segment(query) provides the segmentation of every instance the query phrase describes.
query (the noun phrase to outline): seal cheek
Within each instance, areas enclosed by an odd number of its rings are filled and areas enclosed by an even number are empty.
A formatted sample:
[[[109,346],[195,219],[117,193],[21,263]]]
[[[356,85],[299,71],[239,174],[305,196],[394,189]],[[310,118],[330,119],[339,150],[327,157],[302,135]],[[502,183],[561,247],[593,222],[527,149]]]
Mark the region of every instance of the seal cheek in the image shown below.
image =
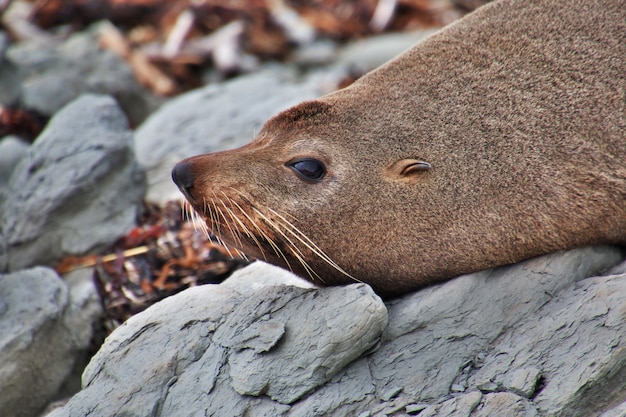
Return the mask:
[[[432,168],[431,164],[427,162],[415,159],[410,159],[401,159],[396,161],[387,168],[386,171],[386,175],[392,179],[410,179],[419,176],[428,171]]]

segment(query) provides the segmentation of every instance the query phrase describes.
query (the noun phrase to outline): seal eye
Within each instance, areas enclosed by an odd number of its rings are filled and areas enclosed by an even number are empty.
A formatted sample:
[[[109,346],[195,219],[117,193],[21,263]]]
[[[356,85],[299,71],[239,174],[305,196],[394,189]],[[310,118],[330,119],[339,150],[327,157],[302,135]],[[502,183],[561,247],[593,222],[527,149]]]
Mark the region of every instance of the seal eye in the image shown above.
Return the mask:
[[[319,161],[315,159],[308,158],[306,159],[300,159],[290,163],[285,164],[292,169],[302,180],[313,183],[321,181],[324,176],[326,172],[325,166]]]

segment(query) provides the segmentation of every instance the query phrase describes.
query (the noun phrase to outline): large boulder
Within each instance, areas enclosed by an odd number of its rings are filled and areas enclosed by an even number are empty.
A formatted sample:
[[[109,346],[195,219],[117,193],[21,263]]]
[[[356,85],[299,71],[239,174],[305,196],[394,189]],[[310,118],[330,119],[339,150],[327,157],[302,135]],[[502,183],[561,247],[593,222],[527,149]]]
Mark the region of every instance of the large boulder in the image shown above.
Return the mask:
[[[599,247],[560,252],[513,265],[466,275],[383,304],[364,284],[318,289],[283,286],[248,288],[283,271],[257,263],[243,270],[222,284],[194,288],[170,298],[137,315],[111,335],[83,374],[84,387],[65,407],[52,413],[50,417],[83,416],[89,412],[104,416],[188,416],[192,415],[237,416],[399,416],[403,415],[438,416],[558,416],[617,415],[626,396],[626,352],[620,343],[626,330],[626,274],[599,276],[600,272],[618,263],[624,256],[617,248]]]
[[[54,117],[23,158],[13,172],[6,189],[5,199],[0,208],[0,271],[12,271],[36,265],[53,264],[68,255],[81,255],[110,244],[133,228],[145,189],[144,173],[134,156],[132,132],[128,128],[126,118],[114,100],[107,96],[85,95],[68,105]]]
[[[50,268],[38,267],[9,274],[0,275],[0,416],[29,417],[37,415],[57,394],[67,381],[75,367],[91,346],[92,336],[92,322],[100,315],[100,305],[88,280],[70,289]]]

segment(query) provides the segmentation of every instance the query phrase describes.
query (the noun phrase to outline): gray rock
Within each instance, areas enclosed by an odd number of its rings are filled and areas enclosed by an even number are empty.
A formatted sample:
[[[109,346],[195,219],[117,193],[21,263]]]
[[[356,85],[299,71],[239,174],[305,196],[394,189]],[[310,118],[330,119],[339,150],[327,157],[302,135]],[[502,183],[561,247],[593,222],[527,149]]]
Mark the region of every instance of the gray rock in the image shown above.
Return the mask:
[[[533,400],[542,414],[551,415],[584,416],[595,415],[624,396],[624,382],[626,378],[626,351],[620,348],[622,338],[626,331],[626,274],[587,279],[561,292],[550,302],[543,306],[536,312],[534,320],[528,320],[515,327],[515,331],[502,336],[488,356],[484,364],[474,377],[475,381],[487,379],[501,381],[504,386],[517,379],[519,374],[530,368],[541,369],[545,377],[545,383],[541,391],[534,396]]]
[[[53,271],[47,268],[39,267],[10,274],[0,275],[0,408],[2,416],[28,417],[37,415],[56,394],[73,370],[77,357],[81,357],[90,345],[92,334],[90,315],[81,312],[82,302],[74,303],[66,285]]]
[[[38,264],[51,264],[68,255],[79,255],[112,243],[133,227],[139,205],[145,190],[144,173],[133,157],[132,134],[128,128],[125,116],[111,97],[89,95],[80,98],[66,107],[53,118],[15,169],[8,186],[8,196],[0,212],[0,236],[4,242],[4,249],[0,254],[0,270],[14,270]]]
[[[483,395],[478,391],[473,391],[428,407],[419,413],[419,417],[491,417],[495,416],[528,417],[537,417],[539,415],[536,409],[530,401],[524,398],[508,392],[496,393]]]
[[[334,63],[337,57],[337,52],[338,46],[336,42],[328,39],[321,40],[317,40],[311,44],[303,45],[296,49],[290,57],[290,61],[297,65],[305,67],[328,65]]]
[[[626,402],[622,402],[622,403],[611,409],[606,411],[600,415],[598,416],[601,417],[622,417],[626,416]]]
[[[363,357],[340,372],[328,383],[294,404],[287,415],[291,417],[309,417],[314,416],[333,417],[356,416],[367,410],[367,405],[376,402],[376,391],[367,359]]]
[[[74,34],[66,40],[55,40],[51,46],[50,39],[46,42],[36,41],[21,42],[8,47],[7,58],[16,65],[23,80],[21,100],[22,107],[38,111],[43,115],[52,116],[62,107],[84,93],[94,93],[114,96],[133,124],[137,125],[160,104],[161,100],[138,84],[128,64],[112,52],[98,48],[98,26],[94,25],[91,30]]]
[[[6,58],[5,54],[9,44],[8,36],[4,32],[0,32],[0,106],[10,107],[16,105],[19,99],[21,92],[21,80],[18,69],[10,60]]]
[[[247,267],[230,276],[230,277],[221,284],[233,289],[244,296],[251,295],[263,287],[284,285],[295,286],[303,288],[314,288],[315,286],[310,282],[296,276],[287,270],[275,267],[262,261],[256,261]]]
[[[196,415],[324,417],[403,415],[411,410],[422,416],[552,415],[559,416],[596,415],[605,410],[612,417],[622,409],[614,406],[624,396],[625,357],[619,343],[626,330],[626,275],[594,276],[624,259],[622,252],[609,246],[555,253],[510,266],[463,276],[387,303],[387,311],[365,285],[321,289],[261,286],[275,268],[258,262],[241,271],[223,284],[193,288],[166,300],[136,316],[111,335],[84,373],[84,389],[52,416],[117,415],[187,416]],[[481,393],[477,387],[492,384],[495,392]],[[289,281],[281,270],[272,284]],[[464,393],[454,393],[453,385],[463,385]],[[369,349],[381,335],[379,348]],[[260,286],[249,289],[255,279]],[[388,327],[380,334],[388,316]]]
[[[182,159],[194,155],[238,147],[252,140],[267,119],[280,111],[305,100],[319,96],[318,77],[308,77],[302,81],[286,70],[276,68],[258,73],[240,77],[226,83],[204,87],[180,96],[167,103],[149,117],[136,131],[136,152],[140,162],[147,168],[149,184],[147,200],[159,202],[182,198],[171,179],[171,171],[174,165]]]
[[[27,152],[29,145],[15,136],[7,136],[0,139],[0,205],[4,199],[4,196],[9,179],[13,171],[21,159]]]
[[[137,416],[154,415],[183,416],[192,415],[192,410],[203,415],[284,415],[291,408],[285,404],[296,400],[319,385],[331,380],[336,373],[376,343],[386,323],[386,309],[378,297],[364,284],[318,290],[287,286],[263,288],[250,295],[244,296],[224,285],[209,285],[192,288],[159,303],[129,320],[112,334],[82,375],[84,387],[62,410],[55,411],[52,415],[82,416],[91,413],[98,416],[117,415]],[[116,394],[105,398],[124,398],[118,405],[102,401],[104,392]],[[274,336],[268,339],[262,334],[268,329]],[[275,332],[277,326],[285,331]]]
[[[624,260],[624,261],[610,268],[602,274],[603,276],[614,275],[619,275],[626,274],[626,260]]]
[[[383,336],[385,342],[371,359],[373,377],[378,381],[377,386],[397,385],[399,380],[410,382],[403,393],[413,398],[424,399],[438,398],[448,394],[453,383],[468,361],[471,362],[505,331],[529,320],[533,321],[539,309],[554,298],[556,294],[576,281],[594,275],[618,262],[622,255],[616,248],[582,248],[537,258],[511,266],[498,268],[459,277],[444,284],[431,287],[388,303],[389,324]],[[490,378],[486,378],[475,383],[480,386]]]
[[[479,404],[483,397],[479,391],[474,391],[469,393],[461,395],[434,405],[427,408],[420,413],[420,417],[469,417],[474,410]],[[508,415],[507,413],[499,415]]]
[[[410,404],[406,406],[406,412],[409,414],[416,414],[422,411],[427,408],[428,408],[428,404],[424,403],[417,403],[415,404]]]
[[[503,388],[507,391],[509,391],[525,398],[531,398],[537,389],[537,386],[541,380],[542,374],[538,368],[534,367],[526,367],[517,369],[507,374],[507,375],[503,380]]]
[[[67,399],[81,390],[81,378],[84,370],[91,358],[93,346],[97,346],[103,342],[102,327],[102,319],[104,314],[101,300],[94,283],[92,268],[86,268],[69,272],[61,277],[68,288],[71,304],[71,314],[67,314],[65,320],[66,325],[75,333],[78,340],[84,341],[85,347],[74,354],[74,367],[55,396],[61,399]]]
[[[270,349],[266,346],[262,349],[246,349],[246,343],[230,346],[235,350],[229,357],[230,373],[233,388],[240,394],[257,396],[263,394],[283,404],[291,404],[316,387],[328,381],[340,370],[376,344],[382,331],[386,325],[386,308],[367,285],[358,284],[353,286],[319,290],[296,289],[289,287],[277,290],[273,288],[260,292],[239,306],[236,313],[228,317],[224,325],[216,332],[214,340],[224,346],[244,335],[251,339],[250,333],[263,335],[280,325],[280,330],[285,330],[284,334],[277,329],[272,333],[277,335],[274,344],[280,340],[281,344],[267,354],[262,353]]]
[[[488,394],[484,396],[481,402],[472,413],[470,417],[514,416],[517,417],[538,417],[539,413],[532,403],[527,399],[508,392]]]

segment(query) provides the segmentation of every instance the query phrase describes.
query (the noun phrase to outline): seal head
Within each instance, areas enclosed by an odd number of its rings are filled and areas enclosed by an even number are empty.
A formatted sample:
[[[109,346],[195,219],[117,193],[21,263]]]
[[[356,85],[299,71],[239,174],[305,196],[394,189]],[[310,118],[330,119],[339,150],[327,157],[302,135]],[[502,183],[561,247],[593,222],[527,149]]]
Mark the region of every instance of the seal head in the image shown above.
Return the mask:
[[[590,244],[626,242],[626,92],[626,31],[622,30],[626,12],[613,2],[536,1],[516,2],[506,0],[492,3],[447,28],[344,89],[284,111],[268,121],[254,141],[238,149],[188,158],[174,168],[173,178],[197,214],[229,245],[247,254],[290,269],[320,285],[332,285],[360,281],[368,283],[382,296],[393,297],[461,274],[518,261],[549,252]]]

